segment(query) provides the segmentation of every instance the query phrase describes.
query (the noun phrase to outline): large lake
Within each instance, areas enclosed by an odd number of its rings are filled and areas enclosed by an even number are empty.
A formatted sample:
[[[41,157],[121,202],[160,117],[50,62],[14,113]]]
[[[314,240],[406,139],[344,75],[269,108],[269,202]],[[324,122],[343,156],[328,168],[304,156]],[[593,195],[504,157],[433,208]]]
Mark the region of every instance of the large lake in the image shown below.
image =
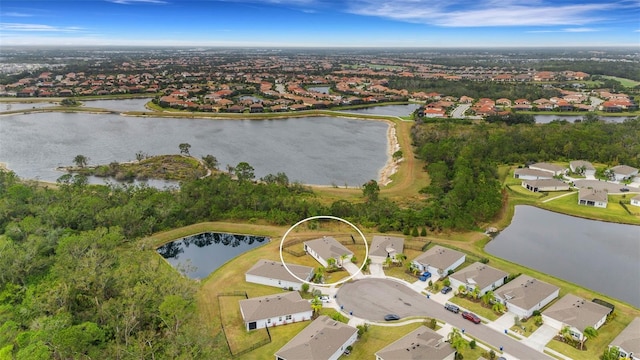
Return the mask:
[[[110,114],[52,113],[19,114],[0,117],[0,160],[22,178],[54,181],[64,173],[54,170],[60,166],[73,165],[74,156],[81,154],[89,158],[89,164],[107,164],[114,161],[121,162],[134,160],[136,152],[141,151],[151,155],[179,153],[179,143],[190,143],[192,155],[199,157],[209,154],[216,156],[223,171],[228,164],[234,166],[243,161],[252,165],[258,178],[270,173],[285,172],[291,180],[308,184],[346,186],[360,186],[369,180],[378,178],[389,157],[387,134],[389,126],[386,122],[329,117],[312,117],[271,120],[232,120],[186,119],[129,117]]]
[[[516,206],[515,214],[511,224],[486,246],[485,250],[492,254],[511,261],[572,282],[640,307],[640,226],[618,224],[589,220],[560,214],[530,206]]]

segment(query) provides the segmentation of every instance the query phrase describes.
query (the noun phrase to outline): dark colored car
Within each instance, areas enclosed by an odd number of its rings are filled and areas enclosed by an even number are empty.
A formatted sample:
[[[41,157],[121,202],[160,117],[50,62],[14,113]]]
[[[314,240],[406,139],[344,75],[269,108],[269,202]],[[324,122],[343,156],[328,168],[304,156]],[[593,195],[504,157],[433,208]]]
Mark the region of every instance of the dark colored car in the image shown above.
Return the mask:
[[[431,277],[431,273],[427,271],[428,272],[424,272],[420,277],[419,280],[422,281],[427,281],[427,279]]]
[[[622,188],[620,188],[620,192],[628,192],[629,190],[628,188],[624,187]]]
[[[384,318],[385,321],[391,321],[400,320],[400,317],[398,315],[394,314],[386,314]]]
[[[447,302],[444,306],[446,310],[450,311],[454,313],[458,313],[459,311],[459,307],[455,305],[448,303]]]
[[[442,294],[446,294],[450,292],[453,289],[449,286],[444,286],[441,291]]]
[[[463,312],[462,315],[462,317],[477,324],[481,323],[481,319],[476,315],[472,313],[468,312]]]

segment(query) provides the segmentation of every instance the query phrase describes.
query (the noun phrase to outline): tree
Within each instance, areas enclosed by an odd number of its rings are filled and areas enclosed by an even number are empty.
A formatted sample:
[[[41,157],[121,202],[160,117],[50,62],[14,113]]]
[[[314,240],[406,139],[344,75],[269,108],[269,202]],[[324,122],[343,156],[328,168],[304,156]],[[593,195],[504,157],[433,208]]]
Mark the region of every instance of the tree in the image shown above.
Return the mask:
[[[394,258],[398,266],[402,267],[403,266],[405,261],[406,261],[407,257],[405,254],[399,253],[395,255]]]
[[[499,301],[495,301],[492,307],[492,309],[495,313],[502,314],[506,309],[505,305],[501,302]]]
[[[419,233],[417,227],[414,227],[411,234],[414,237],[418,237],[419,235]]]
[[[371,180],[364,184],[363,185],[363,194],[367,200],[367,202],[374,202],[378,200],[380,191],[380,188],[376,180]]]
[[[180,153],[186,155],[190,155],[190,151],[191,145],[188,143],[180,143],[179,146]]]
[[[494,299],[494,295],[493,291],[490,290],[486,292],[485,293],[481,298],[483,303],[488,306]]]
[[[303,283],[301,286],[301,290],[304,294],[308,293],[310,286],[308,283]]]
[[[610,346],[610,347],[604,350],[603,354],[600,358],[600,360],[619,360],[620,358],[620,352],[619,347],[615,346]]]
[[[587,326],[583,331],[583,336],[581,342],[581,349],[583,349],[584,342],[588,339],[592,339],[598,336],[598,331],[592,326]]]
[[[328,258],[327,261],[328,267],[331,268],[335,266],[336,264],[336,259],[332,257],[330,258]]]
[[[89,160],[89,158],[83,155],[81,155],[79,154],[74,157],[73,161],[78,167],[83,168],[86,166]]]
[[[480,294],[480,290],[478,286],[477,286],[473,289],[472,293],[471,293],[474,299],[478,299],[478,298]]]
[[[236,165],[235,169],[235,173],[236,177],[239,181],[251,181],[255,178],[254,169],[253,167],[246,162],[241,162]]]
[[[427,231],[425,227],[422,227],[420,234],[420,236],[425,237],[427,235]]]
[[[391,257],[389,256],[387,256],[384,261],[383,263],[384,267],[389,267],[392,263],[393,261]]]
[[[349,256],[350,255],[345,253],[340,256],[340,265],[343,266],[344,264],[344,262]]]
[[[458,293],[461,295],[466,295],[467,291],[467,290],[466,286],[461,284],[462,285],[459,285],[458,289]]]
[[[466,340],[462,337],[460,330],[456,328],[452,328],[451,332],[448,335],[448,342],[450,343],[451,347],[455,349],[459,353],[462,349],[466,348],[467,344]]]
[[[311,307],[314,315],[318,314],[322,309],[323,307],[323,303],[319,296],[317,296],[313,298],[311,302]]]
[[[202,157],[202,159],[203,161],[207,167],[208,168],[212,170],[217,170],[219,164],[217,158],[214,156],[209,154]]]
[[[451,284],[450,280],[447,276],[443,281],[443,285],[446,286],[450,286]]]

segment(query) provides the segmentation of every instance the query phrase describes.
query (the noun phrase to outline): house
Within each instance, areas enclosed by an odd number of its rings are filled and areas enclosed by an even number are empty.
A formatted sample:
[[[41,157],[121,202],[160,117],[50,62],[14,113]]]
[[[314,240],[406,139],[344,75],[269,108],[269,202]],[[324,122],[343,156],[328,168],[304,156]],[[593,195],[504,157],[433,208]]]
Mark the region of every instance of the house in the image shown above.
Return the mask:
[[[595,168],[590,162],[582,160],[577,160],[575,161],[571,161],[569,165],[570,170],[575,173],[580,173],[586,177],[594,177],[595,175]]]
[[[247,330],[251,330],[280,325],[296,322],[310,320],[313,314],[311,303],[307,300],[303,299],[297,291],[246,299],[240,301],[240,310]]]
[[[247,282],[254,283],[281,288],[292,288],[295,290],[300,290],[303,282],[291,275],[290,271],[299,278],[309,282],[313,275],[315,270],[311,267],[301,265],[291,264],[287,264],[288,271],[281,262],[269,260],[261,259],[245,273],[245,279]]]
[[[369,255],[373,261],[382,262],[388,257],[394,259],[395,255],[403,253],[404,247],[404,238],[399,237],[383,236],[377,235],[373,237],[369,251]]]
[[[569,191],[570,185],[560,180],[554,179],[542,179],[540,180],[523,180],[521,185],[528,190],[535,192],[560,191]]]
[[[385,347],[375,353],[376,360],[413,360],[417,359],[434,360],[453,360],[455,357],[456,350],[449,344],[443,336],[424,326],[420,326],[415,330]]]
[[[555,286],[531,277],[527,275],[521,275],[504,285],[494,291],[494,295],[496,299],[506,305],[508,311],[522,318],[529,318],[535,310],[540,310],[559,296],[559,288]]]
[[[610,343],[609,347],[617,347],[620,353],[620,358],[628,358],[632,360],[640,360],[640,317],[635,317],[626,328],[622,330],[616,338]]]
[[[334,238],[330,237],[324,236],[321,238],[303,242],[304,250],[305,251],[325,267],[329,266],[328,261],[331,258],[335,260],[338,265],[345,261],[349,261],[353,254],[353,252],[348,249]]]
[[[449,278],[452,288],[457,289],[462,285],[470,291],[472,291],[477,287],[480,291],[480,296],[484,295],[487,291],[492,291],[505,283],[508,273],[479,262],[476,262],[450,275]]]
[[[631,179],[633,177],[638,175],[638,169],[625,165],[620,165],[613,167],[610,169],[613,174],[616,181],[622,181]]]
[[[566,170],[567,169],[561,166],[549,163],[545,163],[543,162],[541,163],[537,163],[529,165],[529,169],[544,171],[549,172],[553,174],[553,176],[557,176],[563,174]]]
[[[526,180],[552,179],[553,179],[553,174],[547,171],[544,171],[527,168],[519,168],[514,170],[514,178]]]
[[[452,271],[459,266],[465,261],[466,256],[464,253],[437,245],[435,245],[422,254],[415,258],[411,263],[421,271],[428,271],[433,275],[435,279],[443,278],[448,275],[449,271]]]
[[[598,190],[591,188],[580,188],[578,195],[578,204],[582,205],[593,206],[603,208],[607,208],[608,198],[608,193],[603,190]]]
[[[634,206],[639,206],[640,208],[640,195],[636,195],[635,197],[631,198],[630,203],[630,204]]]
[[[345,350],[357,340],[358,333],[358,329],[338,321],[333,320],[325,315],[320,316],[300,332],[292,339],[275,353],[275,360],[296,360],[300,359],[315,360],[336,360],[343,354]]]
[[[582,341],[586,339],[583,333],[586,327],[600,328],[605,322],[612,310],[608,307],[594,302],[588,301],[572,294],[567,294],[552,305],[542,313],[544,323],[549,325],[559,331],[568,326],[572,335],[575,340]]]

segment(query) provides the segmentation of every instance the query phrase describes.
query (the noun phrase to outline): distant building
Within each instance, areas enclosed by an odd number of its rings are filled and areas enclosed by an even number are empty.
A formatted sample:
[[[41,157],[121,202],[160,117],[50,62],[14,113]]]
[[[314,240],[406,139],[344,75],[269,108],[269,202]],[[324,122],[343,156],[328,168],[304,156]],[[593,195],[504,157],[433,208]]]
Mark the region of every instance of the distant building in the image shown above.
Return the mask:
[[[395,255],[403,253],[404,249],[404,238],[399,237],[385,236],[381,236],[377,235],[373,237],[369,251],[369,256],[374,260],[381,262],[388,258],[394,259]]]
[[[638,169],[630,166],[624,165],[620,165],[613,167],[610,169],[613,173],[616,181],[621,181],[628,180],[638,175]]]
[[[531,277],[527,275],[521,275],[504,285],[494,291],[494,295],[496,299],[506,305],[508,311],[513,313],[521,318],[529,318],[535,310],[540,310],[559,296],[559,288],[555,286]]]
[[[578,204],[582,205],[591,206],[602,208],[606,208],[608,203],[608,195],[606,191],[602,190],[598,190],[590,188],[580,188],[578,195]]]
[[[251,268],[245,274],[245,279],[247,282],[254,283],[281,288],[292,288],[299,291],[303,283],[290,274],[280,261],[276,261],[261,259]],[[312,277],[315,270],[311,267],[293,264],[288,264],[287,267],[291,272],[301,279],[309,282]]]
[[[556,179],[543,179],[539,180],[523,180],[521,185],[528,190],[534,192],[562,191],[568,191],[570,187],[567,183]]]
[[[430,360],[454,360],[456,351],[446,340],[443,336],[424,326],[420,327],[375,353],[376,360],[415,360],[419,359]]]
[[[620,359],[627,358],[633,360],[640,360],[640,318],[636,317],[631,322],[610,344],[609,347],[616,347],[620,350]]]
[[[595,168],[590,162],[582,160],[578,160],[574,161],[571,161],[569,167],[572,172],[577,173],[581,173],[586,177],[594,177],[595,175]]]
[[[321,238],[303,242],[303,246],[305,251],[324,266],[328,267],[328,259],[332,258],[336,260],[336,264],[339,265],[344,261],[349,261],[353,255],[353,252],[348,249],[334,238],[332,237],[324,236]],[[346,258],[341,258],[346,254]]]
[[[579,341],[585,340],[584,331],[586,327],[600,328],[605,322],[607,317],[612,311],[610,308],[581,298],[572,294],[567,294],[552,305],[542,313],[544,323],[551,326],[560,332],[566,326],[568,326],[573,338]]]
[[[414,259],[412,263],[413,265],[422,271],[429,271],[433,276],[436,279],[442,278],[448,275],[449,270],[453,271],[465,261],[466,255],[459,251],[437,245],[436,245]]]
[[[566,168],[555,164],[540,162],[542,163],[537,163],[529,165],[529,169],[544,171],[552,173],[555,176],[557,176],[565,173],[566,169]]]
[[[240,301],[240,308],[244,323],[247,330],[251,330],[280,325],[296,322],[310,320],[313,314],[310,302],[301,298],[300,293],[295,291],[278,294],[252,298]]]
[[[479,262],[476,262],[450,275],[449,277],[452,289],[457,289],[462,285],[471,292],[477,287],[480,291],[480,295],[484,295],[488,291],[496,289],[505,283],[508,273]]]
[[[525,180],[553,179],[554,175],[551,172],[533,169],[527,168],[519,168],[514,171],[514,178]]]
[[[303,359],[308,360],[336,360],[343,354],[345,350],[357,340],[358,330],[356,328],[322,315],[315,320],[275,353],[275,360],[299,360]]]

